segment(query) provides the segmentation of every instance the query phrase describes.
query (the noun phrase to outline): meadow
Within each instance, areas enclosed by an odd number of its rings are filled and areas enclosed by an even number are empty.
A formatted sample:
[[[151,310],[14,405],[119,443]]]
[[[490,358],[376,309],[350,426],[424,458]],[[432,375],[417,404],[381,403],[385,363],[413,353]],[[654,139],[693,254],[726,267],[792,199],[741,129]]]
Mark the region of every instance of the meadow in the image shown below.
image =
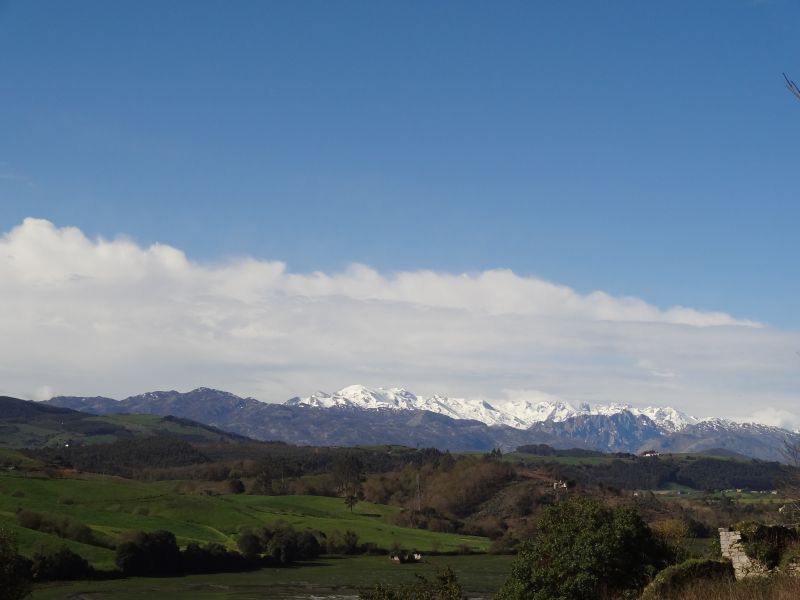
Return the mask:
[[[86,558],[98,569],[111,569],[114,565],[114,550],[68,540],[21,527],[15,515],[19,509],[72,517],[105,537],[116,541],[124,532],[136,530],[151,531],[162,529],[172,531],[180,544],[217,542],[234,549],[236,535],[246,528],[259,526],[281,520],[299,529],[313,529],[327,534],[352,530],[358,535],[360,543],[371,543],[385,550],[394,546],[426,552],[452,552],[467,549],[481,553],[489,548],[489,539],[401,527],[391,522],[401,508],[360,501],[351,512],[340,498],[308,496],[205,495],[182,491],[188,486],[176,481],[146,482],[89,474],[71,477],[52,478],[4,474],[0,475],[0,526],[12,530],[17,536],[22,554],[31,555],[38,546],[55,547],[66,545]]]

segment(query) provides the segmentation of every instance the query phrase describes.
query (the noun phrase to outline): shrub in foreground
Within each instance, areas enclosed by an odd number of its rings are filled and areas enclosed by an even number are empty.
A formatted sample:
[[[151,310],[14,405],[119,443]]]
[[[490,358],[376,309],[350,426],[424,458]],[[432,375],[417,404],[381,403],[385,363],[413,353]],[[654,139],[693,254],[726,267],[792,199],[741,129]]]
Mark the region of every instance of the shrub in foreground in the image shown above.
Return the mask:
[[[721,561],[702,559],[690,559],[679,564],[671,566],[659,572],[653,580],[645,589],[640,600],[669,600],[677,597],[680,592],[705,580],[711,580],[732,582],[734,578],[734,573],[732,565],[729,561]]]
[[[666,564],[668,556],[665,548],[635,511],[625,508],[609,508],[589,499],[575,499],[552,506],[544,511],[538,523],[538,533],[535,539],[523,546],[512,566],[511,575],[497,596],[497,600],[594,600],[611,597],[630,596],[643,588],[657,571]]]

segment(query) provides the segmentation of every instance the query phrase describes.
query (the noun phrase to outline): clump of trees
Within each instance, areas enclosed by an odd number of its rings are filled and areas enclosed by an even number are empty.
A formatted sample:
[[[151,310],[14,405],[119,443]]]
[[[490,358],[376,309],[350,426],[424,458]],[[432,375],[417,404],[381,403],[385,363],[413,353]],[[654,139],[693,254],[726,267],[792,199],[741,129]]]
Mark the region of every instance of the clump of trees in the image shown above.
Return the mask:
[[[86,559],[68,548],[64,546],[57,549],[43,550],[38,551],[34,554],[30,567],[32,579],[36,581],[62,581],[92,579],[98,574]]]
[[[87,560],[65,546],[55,549],[38,549],[31,560],[19,555],[15,537],[6,531],[0,529],[0,600],[14,600],[25,597],[30,593],[32,582],[57,581],[92,579],[98,575]]]
[[[125,576],[146,576],[173,575],[181,572],[181,555],[174,533],[163,530],[151,532],[136,532],[129,535],[126,540],[118,545],[116,555],[116,565]]]
[[[297,531],[289,524],[278,522],[278,523],[240,534],[237,540],[237,545],[241,553],[250,560],[271,565],[288,565],[300,560],[307,560],[316,558],[321,554],[323,549],[318,538],[321,534],[308,531]]]
[[[658,571],[669,563],[669,552],[635,511],[628,508],[609,508],[593,500],[583,498],[571,500],[545,508],[538,522],[538,530],[534,541],[524,544],[513,565],[511,575],[496,598],[500,600],[558,600],[562,599],[583,600],[631,595],[641,590]]]
[[[258,563],[249,559],[238,552],[231,551],[219,544],[209,544],[205,545],[191,544],[183,551],[179,549],[174,534],[168,531],[161,530],[152,532],[136,532],[130,535],[117,547],[116,564],[124,576],[166,576],[196,573],[233,572],[241,571],[257,567]]]

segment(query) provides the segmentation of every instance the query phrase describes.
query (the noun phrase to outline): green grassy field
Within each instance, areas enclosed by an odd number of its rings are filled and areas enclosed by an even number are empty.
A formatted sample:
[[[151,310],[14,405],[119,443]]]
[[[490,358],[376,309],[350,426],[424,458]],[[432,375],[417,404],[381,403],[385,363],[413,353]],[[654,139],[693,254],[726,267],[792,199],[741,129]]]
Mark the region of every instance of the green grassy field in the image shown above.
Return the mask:
[[[179,600],[237,598],[304,599],[313,598],[336,598],[341,600],[354,597],[359,589],[381,583],[397,584],[414,582],[416,573],[431,577],[439,567],[450,566],[456,573],[469,598],[489,598],[498,590],[509,574],[512,556],[477,555],[473,556],[447,556],[425,557],[421,563],[401,565],[392,563],[385,557],[369,556],[345,558],[325,557],[311,563],[292,568],[274,568],[245,573],[193,576],[170,578],[136,578],[119,580],[38,585],[31,600],[55,600],[81,598],[88,600],[156,598],[167,598]]]
[[[357,533],[362,543],[370,542],[387,549],[395,544],[408,549],[450,551],[466,546],[476,551],[485,551],[490,544],[486,538],[449,534],[399,527],[390,522],[400,508],[359,501],[352,513],[346,508],[342,499],[316,496],[267,496],[225,495],[213,496],[179,493],[180,482],[144,482],[87,475],[80,478],[45,479],[8,474],[0,474],[0,525],[16,532],[22,553],[31,555],[38,543],[52,548],[65,544],[88,559],[98,568],[112,568],[114,560],[114,551],[66,540],[20,527],[15,519],[18,508],[72,517],[114,540],[125,531],[165,529],[174,532],[180,544],[217,542],[234,548],[236,535],[243,529],[282,520],[300,529],[308,528],[325,532],[352,530]]]

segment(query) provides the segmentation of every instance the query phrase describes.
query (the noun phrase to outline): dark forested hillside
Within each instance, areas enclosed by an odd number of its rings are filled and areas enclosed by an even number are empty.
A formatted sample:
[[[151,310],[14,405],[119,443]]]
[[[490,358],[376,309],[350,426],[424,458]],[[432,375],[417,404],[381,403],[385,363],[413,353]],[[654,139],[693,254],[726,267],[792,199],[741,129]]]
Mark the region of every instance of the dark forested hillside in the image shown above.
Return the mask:
[[[673,484],[684,486],[697,490],[718,490],[744,488],[754,490],[774,490],[790,478],[791,468],[776,462],[768,462],[748,459],[744,460],[716,457],[685,455],[666,455],[658,457],[640,457],[632,455],[624,458],[609,458],[601,462],[577,464],[567,464],[560,462],[539,461],[536,465],[545,465],[563,478],[585,485],[597,485],[612,486],[619,489],[663,489]]]
[[[131,478],[141,471],[200,464],[210,462],[209,458],[186,441],[160,436],[151,437],[127,439],[105,444],[72,445],[60,448],[43,448],[27,451],[29,456],[53,465],[86,471],[119,475]]]
[[[229,433],[217,428],[178,417],[164,416],[115,414],[102,416],[84,413],[73,409],[8,397],[0,397],[0,447],[27,448],[46,446],[63,447],[67,445],[101,443],[146,436],[166,436],[191,442],[210,442],[217,441],[240,442],[247,439],[242,436]]]

